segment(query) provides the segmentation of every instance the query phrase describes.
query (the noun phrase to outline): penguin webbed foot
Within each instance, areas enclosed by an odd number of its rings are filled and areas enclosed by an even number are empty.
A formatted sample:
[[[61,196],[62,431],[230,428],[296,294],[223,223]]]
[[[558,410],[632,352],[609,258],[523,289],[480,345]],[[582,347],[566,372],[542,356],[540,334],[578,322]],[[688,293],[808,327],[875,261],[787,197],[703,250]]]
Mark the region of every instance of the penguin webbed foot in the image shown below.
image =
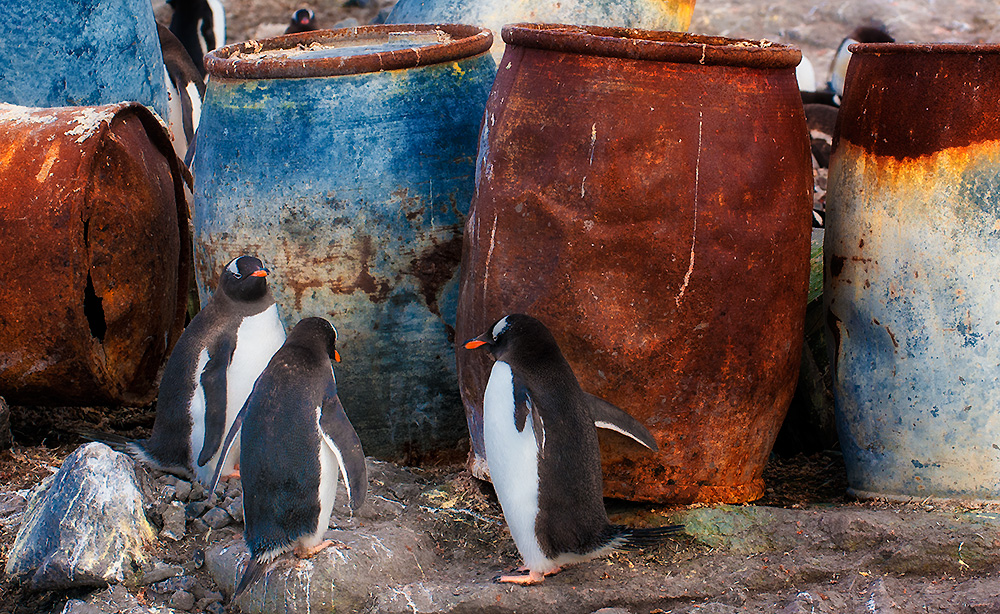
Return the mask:
[[[530,573],[518,575],[501,575],[497,581],[501,583],[510,583],[524,586],[537,584],[542,582],[547,574],[535,571],[528,571]]]
[[[335,543],[329,539],[325,539],[315,546],[307,547],[300,544],[297,544],[294,550],[294,555],[301,559],[311,558],[328,547],[336,545]]]

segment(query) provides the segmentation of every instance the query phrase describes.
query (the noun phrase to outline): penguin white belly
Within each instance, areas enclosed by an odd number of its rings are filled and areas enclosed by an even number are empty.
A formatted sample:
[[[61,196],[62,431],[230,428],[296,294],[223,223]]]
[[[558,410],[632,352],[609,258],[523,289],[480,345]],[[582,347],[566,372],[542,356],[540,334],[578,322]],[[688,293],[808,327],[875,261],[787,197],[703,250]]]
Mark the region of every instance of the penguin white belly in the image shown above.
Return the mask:
[[[323,540],[323,536],[329,525],[338,485],[337,483],[340,470],[339,453],[324,436],[319,423],[322,407],[318,406],[316,410],[316,418],[315,427],[319,435],[319,448],[320,474],[319,491],[320,509],[316,529],[314,534],[299,540],[302,545],[308,548],[315,546]]]
[[[545,572],[555,568],[554,564],[542,551],[535,533],[538,511],[539,478],[538,467],[538,447],[529,416],[522,431],[518,432],[515,421],[515,409],[512,371],[507,363],[498,360],[493,366],[484,397],[484,440],[489,471],[508,526],[526,567],[535,571]]]
[[[206,404],[204,390],[200,383],[201,377],[210,358],[207,349],[202,349],[199,355],[197,364],[193,374],[194,386],[194,392],[189,404],[189,411],[191,418],[191,429],[189,435],[190,456],[191,464],[195,465],[204,443],[205,435],[205,420]],[[203,483],[212,478],[212,473],[203,467],[195,467],[196,478]]]
[[[237,330],[236,346],[226,376],[227,395],[225,433],[227,432],[250,394],[256,381],[274,354],[281,346],[285,339],[285,332],[277,313],[277,305],[274,304],[261,313],[244,319]],[[240,438],[236,438],[228,454],[223,470],[223,475],[231,473],[240,455]],[[206,465],[209,469],[210,479],[218,462],[219,451],[217,451]]]

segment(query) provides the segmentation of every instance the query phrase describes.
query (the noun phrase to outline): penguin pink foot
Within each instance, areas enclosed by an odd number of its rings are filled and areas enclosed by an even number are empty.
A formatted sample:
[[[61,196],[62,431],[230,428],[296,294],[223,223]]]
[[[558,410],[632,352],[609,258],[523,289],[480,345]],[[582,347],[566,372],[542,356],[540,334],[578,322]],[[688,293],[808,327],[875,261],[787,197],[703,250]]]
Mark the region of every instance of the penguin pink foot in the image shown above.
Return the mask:
[[[294,548],[294,553],[296,557],[303,559],[311,558],[326,548],[334,545],[334,542],[330,540],[324,540],[317,545],[310,547],[305,547],[298,545]]]
[[[529,573],[522,575],[501,575],[498,582],[505,583],[511,583],[524,586],[537,584],[543,582],[545,575],[536,571],[529,571]]]

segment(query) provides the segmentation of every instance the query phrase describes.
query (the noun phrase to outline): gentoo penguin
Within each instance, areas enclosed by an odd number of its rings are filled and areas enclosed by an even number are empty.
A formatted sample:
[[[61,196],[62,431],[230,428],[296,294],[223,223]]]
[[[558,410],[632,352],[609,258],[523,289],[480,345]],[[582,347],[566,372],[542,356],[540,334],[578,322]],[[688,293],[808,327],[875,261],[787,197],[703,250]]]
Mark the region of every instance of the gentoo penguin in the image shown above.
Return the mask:
[[[295,11],[288,26],[285,31],[285,34],[302,33],[300,32],[314,31],[318,29],[315,18],[315,14],[312,10],[305,8],[301,8]]]
[[[185,49],[178,39],[163,25],[157,24],[158,33],[165,70],[165,79],[168,95],[168,115],[167,119],[171,140],[178,158],[188,163],[187,156],[188,147],[192,142],[200,120],[201,103],[205,93],[205,82]]]
[[[203,79],[206,74],[204,63],[204,55],[217,47],[226,45],[226,21],[224,8],[220,0],[165,0],[174,8],[169,28],[186,49]]]
[[[133,456],[157,469],[197,480],[205,485],[209,485],[216,469],[231,473],[237,456],[233,454],[224,466],[219,461],[223,439],[251,391],[256,380],[285,338],[284,329],[266,280],[268,272],[259,259],[251,256],[241,256],[228,263],[221,273],[217,289],[205,306],[188,324],[166,363],[159,388],[155,420],[150,438],[129,443],[128,450]]]
[[[834,92],[836,103],[840,105],[840,99],[843,97],[847,71],[851,56],[849,45],[857,43],[891,43],[896,41],[887,31],[883,24],[873,23],[874,24],[857,27],[849,36],[844,38],[838,48],[831,66],[831,74],[828,84],[830,89]]]
[[[487,348],[496,359],[484,395],[484,435],[488,468],[506,521],[529,574],[501,576],[500,581],[531,585],[560,570],[563,565],[585,561],[619,548],[640,548],[682,528],[680,524],[650,529],[636,529],[610,524],[603,503],[603,485],[599,447],[595,426],[614,430],[655,451],[656,443],[646,428],[620,408],[583,391],[549,330],[539,321],[524,314],[511,314],[497,321],[489,331],[463,344],[466,349]]]
[[[326,319],[313,317],[301,320],[292,330],[284,344],[273,356],[228,434],[224,448],[228,451],[242,425],[240,464],[244,501],[245,538],[251,557],[234,594],[234,599],[262,576],[268,564],[279,555],[293,549],[298,557],[310,557],[332,543],[322,538],[328,527],[337,488],[338,472],[343,476],[351,509],[356,510],[364,502],[367,486],[365,459],[360,441],[339,400],[331,360],[339,362],[340,358],[336,348],[337,332]],[[218,470],[212,483],[211,493],[221,474]]]

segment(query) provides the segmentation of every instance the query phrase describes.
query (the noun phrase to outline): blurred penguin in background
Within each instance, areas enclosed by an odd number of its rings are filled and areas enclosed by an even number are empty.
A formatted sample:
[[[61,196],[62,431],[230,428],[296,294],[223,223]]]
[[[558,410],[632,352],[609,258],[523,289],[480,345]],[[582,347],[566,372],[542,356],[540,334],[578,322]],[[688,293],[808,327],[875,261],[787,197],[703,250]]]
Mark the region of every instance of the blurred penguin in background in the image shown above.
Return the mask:
[[[207,73],[204,64],[204,57],[209,51],[226,44],[226,21],[224,8],[220,0],[166,0],[173,9],[173,14],[169,28],[185,48],[203,79]]]
[[[205,81],[180,41],[163,25],[157,24],[160,45],[164,63],[165,75],[168,97],[168,114],[167,121],[171,140],[177,157],[189,164],[186,155],[192,142],[199,123],[202,101],[205,91]]]
[[[307,8],[300,8],[293,13],[291,20],[284,34],[291,34],[318,30],[314,12]]]

